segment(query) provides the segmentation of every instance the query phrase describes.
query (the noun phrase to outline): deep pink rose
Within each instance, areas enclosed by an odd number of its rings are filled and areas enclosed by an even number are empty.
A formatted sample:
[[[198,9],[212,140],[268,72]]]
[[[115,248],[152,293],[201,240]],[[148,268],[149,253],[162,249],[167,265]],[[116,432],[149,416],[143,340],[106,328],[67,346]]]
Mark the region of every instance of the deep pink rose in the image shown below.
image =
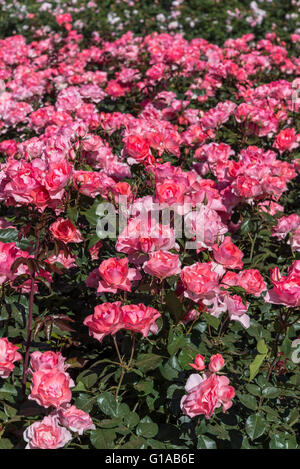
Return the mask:
[[[112,334],[112,335],[122,328],[120,301],[112,303],[104,303],[95,307],[94,314],[90,315],[84,319],[84,323],[89,329],[89,334],[101,342],[106,335]]]

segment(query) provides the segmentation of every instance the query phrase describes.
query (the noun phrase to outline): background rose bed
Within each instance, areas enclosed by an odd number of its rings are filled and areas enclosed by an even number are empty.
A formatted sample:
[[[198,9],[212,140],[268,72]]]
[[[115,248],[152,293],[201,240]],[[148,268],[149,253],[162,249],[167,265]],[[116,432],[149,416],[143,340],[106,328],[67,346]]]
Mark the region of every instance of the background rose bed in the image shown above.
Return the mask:
[[[300,134],[298,114],[300,105],[298,2],[256,2],[214,1],[132,2],[2,2],[0,29],[0,151],[1,163],[0,276],[1,280],[0,353],[0,448],[217,448],[299,448],[299,370],[297,348],[299,332],[300,279],[299,150]],[[138,221],[131,212],[127,232],[117,233],[116,238],[99,240],[96,233],[98,205],[110,201],[118,211],[120,195],[126,195],[133,211],[157,202],[167,206],[175,203],[203,204],[204,236],[195,250],[185,248],[186,239],[175,239],[173,230],[159,225],[157,235],[150,227],[148,236],[137,236]],[[185,213],[191,236],[196,234],[196,212]]]

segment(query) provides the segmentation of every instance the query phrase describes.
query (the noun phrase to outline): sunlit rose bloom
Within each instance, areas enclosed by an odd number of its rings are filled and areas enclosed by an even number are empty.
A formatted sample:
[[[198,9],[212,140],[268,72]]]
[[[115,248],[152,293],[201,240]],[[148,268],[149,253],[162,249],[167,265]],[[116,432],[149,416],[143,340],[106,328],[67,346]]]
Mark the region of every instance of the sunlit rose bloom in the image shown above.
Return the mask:
[[[282,153],[285,151],[291,151],[299,146],[298,141],[298,137],[300,140],[300,136],[297,136],[297,134],[294,128],[286,128],[288,129],[281,130],[277,136],[276,135],[275,141],[273,145],[274,148],[278,149],[279,152]]]
[[[38,421],[27,427],[23,435],[25,441],[27,442],[26,449],[56,449],[64,447],[72,438],[71,433],[65,428],[59,425],[57,417],[52,415],[44,417],[43,421]]]
[[[49,370],[56,369],[63,372],[69,367],[65,363],[65,359],[60,352],[47,351],[45,352],[36,351],[30,354],[30,363],[32,372],[44,370]]]
[[[66,409],[62,408],[58,410],[58,417],[61,424],[65,427],[72,431],[82,435],[84,431],[89,430],[93,430],[96,428],[89,414],[77,408],[73,405],[69,406]]]
[[[270,303],[281,304],[290,307],[296,307],[300,306],[300,261],[294,261],[289,268],[287,276],[281,276],[278,267],[274,268],[271,272],[271,278],[273,285],[273,289],[268,291],[264,298],[266,302]]]
[[[7,338],[0,338],[0,378],[7,378],[15,367],[14,362],[22,359],[21,353],[17,352],[18,347],[9,342]]]
[[[143,270],[149,275],[157,277],[161,280],[171,276],[179,274],[181,270],[181,263],[179,257],[179,255],[171,253],[167,251],[158,251],[149,254],[150,259],[143,264]]]
[[[198,354],[195,358],[194,363],[189,363],[189,365],[193,368],[198,371],[200,371],[204,370],[206,366],[204,362],[205,361],[205,357],[200,354]]]
[[[68,373],[63,372],[55,368],[48,370],[40,370],[33,373],[32,377],[31,392],[28,398],[35,401],[40,405],[47,408],[51,406],[58,408],[71,401],[72,395],[70,388],[74,386],[74,382],[70,377]]]
[[[217,355],[212,355],[210,358],[209,366],[209,370],[213,372],[217,372],[221,370],[223,367],[225,363],[225,361],[221,354],[215,354]]]
[[[223,406],[223,413],[232,406],[232,400],[235,395],[235,391],[233,387],[229,385],[229,379],[224,376],[218,376],[214,373],[212,374],[207,374],[203,377],[197,374],[194,374],[190,376],[186,384],[185,389],[187,393],[181,400],[181,408],[184,414],[185,414],[192,418],[198,415],[205,415],[206,420],[207,419],[211,418],[216,408]]]
[[[182,281],[185,289],[184,295],[192,300],[197,301],[202,298],[208,296],[216,291],[219,281],[219,275],[213,271],[213,267],[211,262],[207,263],[202,263],[198,262],[198,263],[183,268],[180,275]]]
[[[149,333],[150,330],[153,333],[157,333],[158,327],[155,322],[161,315],[156,309],[151,307],[147,307],[141,303],[137,305],[126,305],[122,307],[122,319],[123,327],[134,332],[140,332],[145,338]]]
[[[89,334],[101,342],[105,336],[110,334],[112,335],[122,328],[122,320],[121,316],[122,312],[120,307],[121,303],[119,301],[112,303],[104,303],[95,307],[93,314],[86,317],[84,323],[89,329]]]
[[[224,241],[220,245],[216,245],[212,246],[212,248],[215,260],[222,265],[227,268],[237,269],[241,269],[243,266],[242,258],[243,254],[238,247],[234,245],[230,237],[225,237]]]
[[[65,243],[77,243],[83,241],[80,231],[72,224],[70,220],[66,219],[60,218],[50,226],[50,230],[53,236],[57,239]]]
[[[97,290],[99,293],[104,292],[116,293],[118,289],[126,291],[131,291],[131,281],[137,280],[141,280],[141,275],[136,269],[128,267],[128,258],[119,258],[117,257],[108,259],[102,262],[99,267],[99,273],[101,278],[99,281]]]
[[[224,301],[227,306],[229,316],[230,320],[235,320],[241,323],[242,326],[247,329],[250,325],[250,317],[246,314],[249,306],[249,303],[244,304],[242,298],[238,295],[234,295],[232,296],[226,295]]]

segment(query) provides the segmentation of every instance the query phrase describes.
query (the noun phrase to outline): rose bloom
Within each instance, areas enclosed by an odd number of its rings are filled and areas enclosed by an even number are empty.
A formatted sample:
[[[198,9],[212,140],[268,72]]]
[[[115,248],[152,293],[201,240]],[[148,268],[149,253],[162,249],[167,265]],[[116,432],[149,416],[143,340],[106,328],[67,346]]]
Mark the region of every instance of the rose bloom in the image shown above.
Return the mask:
[[[97,292],[105,292],[116,293],[118,289],[126,291],[131,291],[131,281],[141,279],[141,275],[136,269],[128,267],[128,258],[119,258],[117,257],[108,259],[102,262],[99,267],[99,273],[101,278],[98,285]]]
[[[183,204],[184,200],[184,195],[187,188],[185,184],[176,181],[171,179],[167,179],[162,183],[156,183],[156,197],[159,203],[176,204]]]
[[[281,130],[276,137],[273,146],[276,150],[277,148],[281,155],[284,151],[290,151],[298,147],[299,144],[297,143],[298,137],[296,132],[294,128],[286,128],[288,129]]]
[[[60,423],[65,427],[69,429],[74,432],[76,432],[80,435],[82,435],[84,431],[89,430],[93,430],[96,428],[89,414],[77,408],[73,405],[72,405],[65,409],[62,408],[58,410],[58,415]]]
[[[213,355],[210,357],[209,370],[212,372],[216,372],[220,371],[223,367],[225,363],[225,361],[221,354],[215,354],[217,355]]]
[[[292,263],[288,270],[288,274],[282,277],[277,267],[271,271],[271,279],[274,286],[272,290],[268,291],[264,298],[266,302],[271,303],[277,304],[281,304],[290,307],[296,307],[300,306],[300,260],[299,260]]]
[[[143,264],[143,268],[146,273],[152,276],[157,277],[162,280],[168,277],[179,274],[181,270],[181,263],[179,259],[179,255],[171,253],[167,251],[158,251],[149,254],[150,259]]]
[[[71,434],[66,428],[62,427],[58,424],[58,420],[56,416],[50,415],[45,417],[42,421],[38,421],[27,427],[23,435],[25,441],[27,442],[26,449],[56,449],[64,447],[72,438]]]
[[[126,305],[122,307],[122,318],[123,328],[136,332],[141,333],[145,338],[149,333],[150,330],[154,334],[158,332],[158,327],[155,322],[161,315],[156,309],[151,307],[147,307],[141,303],[137,305]]]
[[[9,342],[7,338],[0,338],[0,378],[7,378],[15,367],[14,362],[22,359],[21,353],[17,352],[18,347]]]
[[[235,246],[230,237],[225,237],[224,241],[219,246],[217,245],[212,246],[213,251],[215,260],[222,265],[227,268],[240,269],[244,266],[242,260],[243,254],[237,246]]]
[[[206,365],[204,364],[205,358],[205,357],[200,354],[198,354],[195,358],[194,363],[189,363],[189,365],[193,368],[198,371],[201,371],[205,369]]]
[[[101,342],[106,335],[112,334],[112,335],[122,328],[121,314],[122,314],[120,306],[122,304],[118,301],[113,303],[104,303],[95,307],[94,310],[94,314],[90,315],[86,317],[83,323],[89,328],[89,334]]]
[[[224,301],[227,307],[228,312],[230,320],[235,320],[241,323],[242,326],[247,329],[250,325],[250,318],[246,313],[248,309],[249,305],[249,303],[244,304],[241,297],[238,295],[234,295],[232,296],[226,295]]]
[[[39,351],[31,352],[30,359],[31,368],[32,372],[47,370],[56,369],[63,372],[70,366],[65,364],[65,359],[60,352],[47,351],[43,353]]]
[[[207,420],[212,416],[215,409],[223,405],[223,414],[232,406],[232,400],[235,395],[235,391],[233,387],[229,385],[229,381],[227,377],[223,376],[217,376],[214,372],[212,375],[206,374],[204,378],[197,374],[194,374],[190,376],[184,389],[189,393],[181,398],[181,408],[184,414],[185,414],[192,418],[198,415],[204,415]]]
[[[58,408],[71,401],[72,395],[70,388],[74,386],[74,382],[70,377],[68,373],[62,372],[55,368],[48,370],[42,370],[34,372],[32,376],[31,391],[29,398],[30,400],[34,400],[40,405],[47,408],[51,406]]]
[[[103,245],[101,241],[96,242],[90,249],[89,247],[89,252],[92,259],[93,260],[97,260],[99,256],[99,251]]]
[[[219,281],[219,277],[217,273],[212,270],[212,263],[203,263],[199,262],[197,263],[183,268],[180,275],[182,281],[185,289],[184,296],[185,296],[195,301],[205,297],[213,292],[218,286]]]
[[[126,139],[125,152],[127,154],[131,157],[138,162],[142,162],[144,161],[149,157],[150,153],[150,149],[148,141],[146,140],[142,137],[138,135],[131,135]]]
[[[115,184],[113,188],[112,187],[112,192],[114,196],[114,198],[117,203],[119,203],[120,198],[118,197],[122,196],[126,197],[129,202],[132,202],[133,198],[133,196],[130,184],[129,184],[126,182],[120,182],[116,184]]]
[[[70,220],[66,220],[60,217],[57,221],[50,225],[50,230],[53,236],[57,239],[65,243],[77,243],[83,241],[80,231],[72,224]]]
[[[267,290],[267,286],[260,272],[256,269],[250,269],[241,271],[237,274],[233,272],[228,271],[224,277],[223,277],[222,281],[225,285],[234,286],[239,286],[245,289],[246,292],[255,296],[258,297],[260,296],[262,292]]]

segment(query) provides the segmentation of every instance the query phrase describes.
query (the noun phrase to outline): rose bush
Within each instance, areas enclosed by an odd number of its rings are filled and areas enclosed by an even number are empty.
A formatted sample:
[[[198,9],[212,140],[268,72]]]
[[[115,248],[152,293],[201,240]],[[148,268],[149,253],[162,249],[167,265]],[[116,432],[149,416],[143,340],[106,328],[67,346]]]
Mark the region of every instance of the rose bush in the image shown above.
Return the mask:
[[[60,2],[50,11],[49,2],[28,2],[9,33],[0,19],[0,193],[1,204],[0,227],[0,448],[55,449],[66,447],[88,449],[299,448],[299,410],[300,264],[299,161],[300,126],[299,33],[295,21],[297,1],[286,7],[280,2],[245,2],[239,11],[238,2],[192,1],[166,2],[159,14],[146,2],[106,2],[100,7],[95,1]],[[12,25],[10,9],[1,1],[7,23]],[[213,26],[225,22],[226,35]]]

